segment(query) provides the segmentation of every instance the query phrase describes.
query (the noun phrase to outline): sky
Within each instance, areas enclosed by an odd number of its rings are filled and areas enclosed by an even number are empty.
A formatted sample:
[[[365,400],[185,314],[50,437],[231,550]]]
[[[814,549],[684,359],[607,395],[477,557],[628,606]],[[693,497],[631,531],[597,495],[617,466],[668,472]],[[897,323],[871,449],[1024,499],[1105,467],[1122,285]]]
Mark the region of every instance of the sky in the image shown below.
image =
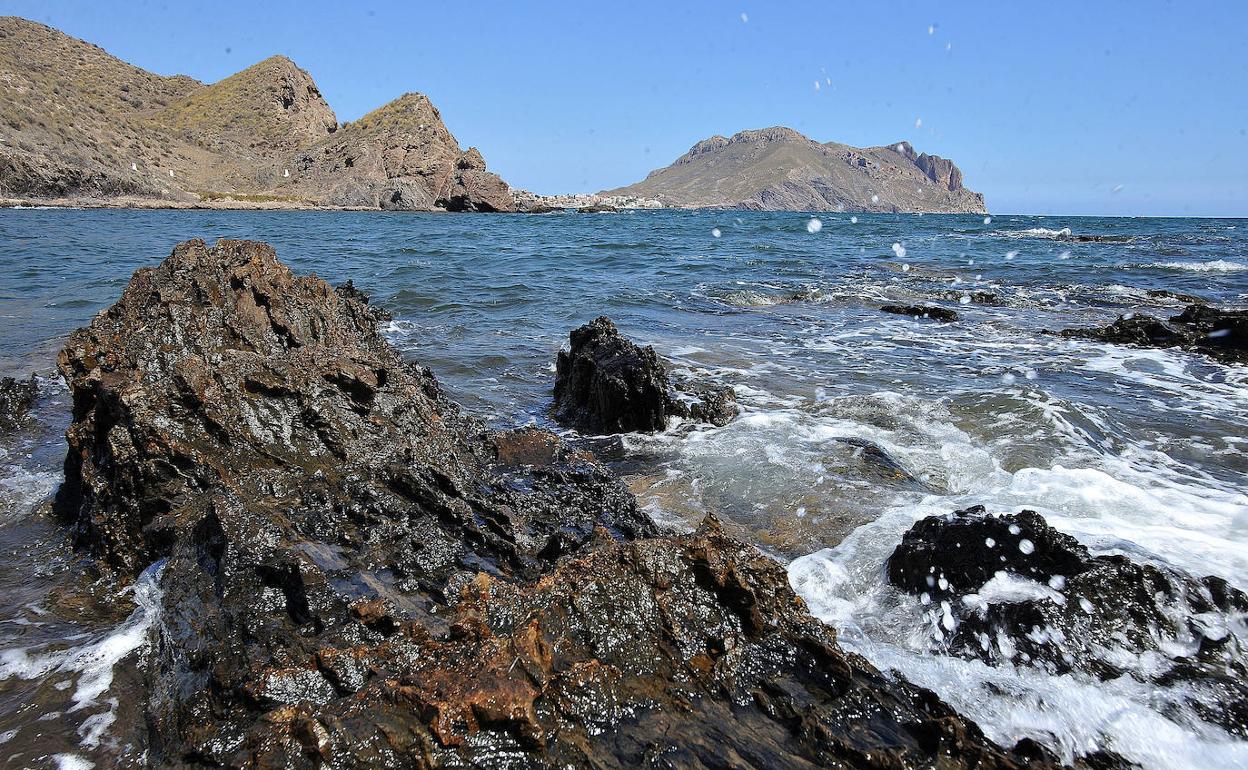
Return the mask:
[[[491,168],[513,185],[543,193],[599,191],[637,181],[710,135],[785,124],[817,140],[868,146],[909,140],[917,149],[952,159],[994,213],[1248,216],[1248,3],[1090,0],[1034,2],[647,2],[608,3],[564,2],[384,3],[304,2],[114,2],[110,0],[0,0],[0,14],[28,17],[92,42],[144,69],[214,82],[273,54],[286,54],[310,73],[342,122],[352,120],[410,90],[428,94],[462,145],[479,147]]]

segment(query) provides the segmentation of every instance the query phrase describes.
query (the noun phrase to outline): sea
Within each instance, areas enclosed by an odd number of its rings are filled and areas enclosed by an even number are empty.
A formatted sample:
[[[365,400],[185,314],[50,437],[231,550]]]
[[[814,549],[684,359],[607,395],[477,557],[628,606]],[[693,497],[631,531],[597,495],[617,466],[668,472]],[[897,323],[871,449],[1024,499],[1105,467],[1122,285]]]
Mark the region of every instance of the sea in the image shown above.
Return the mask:
[[[703,211],[626,211],[600,214],[456,215],[365,212],[268,212],[0,209],[0,374],[39,377],[41,400],[20,431],[0,438],[0,766],[85,768],[127,753],[118,724],[135,719],[142,666],[162,611],[156,572],[119,591],[72,550],[48,503],[60,481],[70,400],[54,366],[66,336],[116,300],[135,269],[156,264],[186,238],[267,240],[290,267],[338,283],[351,280],[394,316],[383,332],[406,355],[430,367],[457,402],[498,429],[533,424],[561,431],[550,415],[555,356],[573,328],[605,314],[631,339],[654,347],[675,376],[732,385],[742,413],[725,427],[673,423],[665,433],[586,440],[627,482],[652,517],[675,530],[690,529],[709,511],[788,568],[791,584],[846,648],[937,693],[1004,745],[1031,736],[1067,759],[1097,748],[1111,749],[1149,769],[1247,767],[1248,743],[1190,714],[1177,693],[1124,676],[1109,682],[1022,665],[996,667],[944,655],[937,611],[887,585],[883,564],[914,521],[978,504],[997,514],[1032,509],[1098,554],[1120,554],[1248,588],[1248,369],[1178,350],[1141,349],[1053,336],[1052,330],[1106,324],[1125,313],[1178,314],[1184,303],[1149,291],[1187,293],[1224,306],[1248,306],[1248,220]],[[882,313],[881,305],[937,304],[958,312],[958,322],[944,323]],[[894,473],[863,457],[864,444],[884,452]]]

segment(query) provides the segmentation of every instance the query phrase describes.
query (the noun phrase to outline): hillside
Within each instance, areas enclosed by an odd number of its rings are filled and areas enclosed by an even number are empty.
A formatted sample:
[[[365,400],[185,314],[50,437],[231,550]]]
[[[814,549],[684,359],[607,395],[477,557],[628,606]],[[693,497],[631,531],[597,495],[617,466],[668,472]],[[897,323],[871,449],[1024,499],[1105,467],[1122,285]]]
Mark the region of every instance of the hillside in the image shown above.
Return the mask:
[[[0,18],[0,199],[117,199],[140,204],[239,206],[259,205],[360,207],[423,210],[513,210],[508,185],[487,170],[477,150],[462,151],[426,97],[402,97],[343,130],[310,75],[284,56],[273,56],[210,86],[184,76],[162,77],[123,62],[98,47],[17,16]]]
[[[602,193],[606,195],[630,195],[656,198],[673,207],[714,207],[771,210],[895,212],[984,212],[983,196],[964,187],[961,171],[950,161],[936,156],[916,153],[908,142],[862,149],[832,142],[820,144],[789,128],[775,127],[738,133],[729,138],[715,136],[699,142],[669,166],[652,172],[642,182]]]

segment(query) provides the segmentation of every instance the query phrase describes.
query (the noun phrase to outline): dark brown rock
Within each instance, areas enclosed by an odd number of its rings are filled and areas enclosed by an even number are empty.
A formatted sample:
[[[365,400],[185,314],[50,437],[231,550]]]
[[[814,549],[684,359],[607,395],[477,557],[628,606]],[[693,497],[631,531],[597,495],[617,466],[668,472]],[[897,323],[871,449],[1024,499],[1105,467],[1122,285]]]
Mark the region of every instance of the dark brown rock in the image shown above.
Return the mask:
[[[603,316],[571,332],[569,350],[559,352],[557,360],[554,405],[556,419],[586,434],[662,431],[671,415],[722,427],[738,414],[735,391],[731,387],[695,382],[682,382],[675,389],[653,347],[641,348],[621,335],[611,320]]]
[[[1208,304],[1207,300],[1198,296],[1186,293],[1163,289],[1153,289],[1146,292],[1147,296],[1160,299],[1167,299],[1188,304]]]

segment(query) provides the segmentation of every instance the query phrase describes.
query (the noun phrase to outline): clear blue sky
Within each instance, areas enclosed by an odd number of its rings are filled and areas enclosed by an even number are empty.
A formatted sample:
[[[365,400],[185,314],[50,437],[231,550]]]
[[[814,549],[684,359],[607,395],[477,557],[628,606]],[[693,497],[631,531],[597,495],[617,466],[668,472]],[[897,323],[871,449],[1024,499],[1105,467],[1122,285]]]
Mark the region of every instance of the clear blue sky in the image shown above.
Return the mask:
[[[428,93],[462,144],[479,146],[491,167],[513,184],[541,192],[591,191],[634,182],[708,135],[782,123],[820,140],[872,146],[907,138],[919,149],[953,158],[995,212],[1248,216],[1248,2],[1007,2],[774,2],[478,3],[160,2],[0,0],[0,11],[46,22],[152,71],[214,81],[277,52],[288,55],[312,74],[341,120],[350,120],[410,89]]]

